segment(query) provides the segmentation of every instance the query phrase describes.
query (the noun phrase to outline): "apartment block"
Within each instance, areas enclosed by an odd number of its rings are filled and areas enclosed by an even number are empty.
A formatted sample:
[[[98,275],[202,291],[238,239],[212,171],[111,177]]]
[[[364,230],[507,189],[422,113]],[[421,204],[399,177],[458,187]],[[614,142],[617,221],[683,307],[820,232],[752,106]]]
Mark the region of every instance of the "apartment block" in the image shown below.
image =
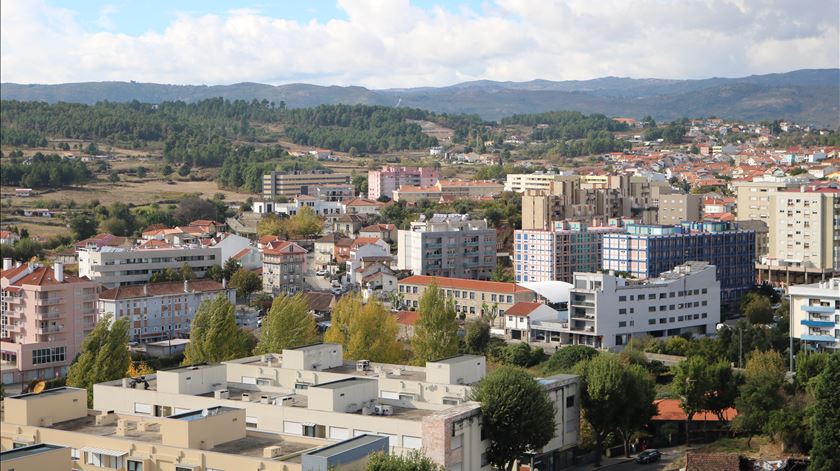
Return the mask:
[[[8,397],[4,400],[5,413],[0,431],[0,442],[3,470],[20,470],[111,469],[135,471],[200,471],[223,470],[308,471],[326,471],[334,469],[364,470],[371,453],[388,451],[388,437],[365,434],[339,441],[281,433],[268,433],[252,430],[241,402],[229,405],[198,404],[175,413],[168,407],[166,415],[156,414],[165,408],[149,411],[140,404],[130,412],[87,410],[87,395],[84,389],[65,387],[47,390],[39,394],[25,394]]]
[[[434,201],[453,201],[459,199],[478,199],[494,197],[502,193],[504,186],[494,181],[458,180],[440,180],[431,187],[408,186],[404,185],[393,192],[393,200],[399,202],[416,203],[422,199]]]
[[[93,329],[97,321],[96,300],[100,288],[98,284],[87,279],[65,274],[62,263],[55,263],[51,268],[32,263],[12,267],[10,259],[4,259],[4,269],[0,275],[0,286],[2,296],[0,300],[0,325],[2,329],[2,384],[11,384],[65,376],[69,365],[79,352],[84,339]]]
[[[721,288],[716,276],[716,267],[705,262],[687,262],[648,280],[633,280],[606,273],[576,273],[574,280],[574,287],[570,292],[568,331],[571,343],[609,349],[626,345],[632,337],[652,336],[658,338],[685,334],[700,335],[713,334],[720,319]]]
[[[386,166],[379,170],[372,170],[368,172],[368,198],[375,201],[383,195],[393,199],[393,192],[403,186],[431,187],[437,183],[440,178],[440,173],[438,169],[430,167],[406,167]]]
[[[303,289],[305,282],[304,277],[306,273],[307,251],[294,242],[279,240],[275,240],[262,249],[263,271],[262,269],[263,291],[276,296],[282,294],[292,295]]]
[[[809,284],[789,286],[788,291],[790,299],[791,336],[798,339],[804,344],[806,349],[826,349],[832,351],[840,348],[840,278],[833,278],[827,280]]]
[[[112,288],[123,285],[140,284],[148,282],[154,273],[161,273],[167,269],[180,270],[184,264],[190,266],[197,277],[203,277],[207,269],[214,265],[223,265],[222,247],[207,247],[196,244],[174,246],[165,242],[149,241],[142,246],[130,247],[88,246],[77,250],[79,262],[79,275],[90,279],[108,288]]]
[[[807,186],[795,189],[776,192],[774,196],[774,207],[769,222],[769,251],[768,256],[760,260],[756,267],[761,277],[771,283],[780,283],[787,285],[800,282],[805,283],[816,280],[823,280],[840,274],[840,188]]]
[[[573,182],[577,183],[581,181],[581,176],[561,173],[556,174],[534,173],[532,174],[507,174],[504,186],[504,191],[523,193],[529,190],[534,190],[551,192],[553,184],[563,182]]]
[[[119,417],[127,413],[142,416],[149,421],[218,407],[240,411],[246,435],[262,433],[288,440],[345,440],[360,436],[378,436],[386,439],[389,453],[400,454],[417,449],[447,469],[490,470],[485,454],[489,443],[481,437],[481,410],[479,404],[469,400],[470,388],[486,375],[485,357],[470,355],[460,355],[416,366],[381,364],[364,361],[345,362],[340,344],[317,344],[211,365],[200,365],[160,371],[146,377],[150,387],[133,386],[128,378],[94,385],[94,409],[113,412]],[[537,462],[568,460],[570,450],[578,443],[579,400],[577,376],[559,375],[541,380],[555,405],[556,436],[544,449],[534,451]]]
[[[663,194],[659,196],[658,221],[659,224],[668,225],[675,225],[686,221],[695,222],[699,222],[703,216],[703,195],[672,193],[670,194]]]
[[[469,219],[469,215],[453,214],[436,214],[428,220],[422,215],[419,220],[411,223],[409,230],[398,230],[398,257],[397,268],[403,270],[410,270],[416,275],[427,275],[485,280],[489,279],[496,265],[496,231],[488,226],[486,221]]]
[[[602,262],[602,246],[604,234],[623,232],[623,228],[619,226],[589,227],[585,223],[569,221],[555,222],[554,230],[516,230],[514,234],[514,278],[516,282],[527,282],[556,280],[572,282],[574,272],[593,272],[601,269]]]
[[[632,277],[643,279],[651,278],[689,261],[705,261],[715,266],[721,289],[721,302],[726,303],[736,303],[755,283],[754,253],[755,235],[753,231],[738,229],[735,225],[725,222],[711,222],[691,223],[687,222],[677,226],[627,224],[627,233],[617,234],[604,234],[602,269],[628,273]]]
[[[398,281],[398,291],[403,297],[405,304],[408,309],[416,310],[419,306],[419,302],[428,286],[434,285],[441,289],[445,295],[454,301],[456,312],[468,317],[496,315],[500,321],[507,310],[517,303],[524,302],[532,302],[536,300],[536,295],[532,290],[519,286],[515,283],[484,281],[468,279],[414,275]]]
[[[130,324],[129,333],[131,342],[146,343],[175,338],[184,338],[189,336],[191,324],[202,301],[211,301],[220,295],[226,298],[232,303],[236,303],[235,289],[226,287],[226,281],[220,283],[207,279],[125,286],[121,286],[103,291],[99,294],[98,309],[101,318],[109,314],[114,321],[127,317]]]
[[[273,171],[263,176],[263,199],[270,201],[276,200],[279,197],[293,198],[298,195],[306,195],[310,194],[310,190],[315,191],[315,188],[325,185],[345,185],[350,183],[350,175],[329,173],[307,174],[294,173],[290,174]]]

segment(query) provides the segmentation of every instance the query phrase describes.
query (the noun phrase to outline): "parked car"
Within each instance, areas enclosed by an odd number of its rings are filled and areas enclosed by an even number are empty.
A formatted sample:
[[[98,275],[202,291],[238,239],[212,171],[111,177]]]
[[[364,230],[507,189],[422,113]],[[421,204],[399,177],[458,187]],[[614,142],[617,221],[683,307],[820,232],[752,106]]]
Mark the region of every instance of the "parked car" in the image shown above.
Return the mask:
[[[332,288],[331,286],[330,292],[334,295],[338,296],[342,294],[343,292],[342,288],[340,287],[333,286]]]
[[[660,460],[662,455],[658,450],[654,449],[650,449],[642,452],[635,458],[635,461],[640,464],[645,464],[655,462]]]
[[[319,270],[315,272],[316,276],[320,276],[322,277],[327,275],[328,274],[327,270],[322,268],[322,269]]]

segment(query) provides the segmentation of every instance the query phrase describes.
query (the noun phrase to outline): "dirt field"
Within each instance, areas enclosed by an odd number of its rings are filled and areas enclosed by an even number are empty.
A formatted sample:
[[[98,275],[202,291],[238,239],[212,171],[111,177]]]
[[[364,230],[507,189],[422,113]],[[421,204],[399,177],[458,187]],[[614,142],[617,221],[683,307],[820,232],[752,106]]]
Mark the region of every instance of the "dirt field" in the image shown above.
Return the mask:
[[[420,120],[406,120],[409,122],[419,124],[423,133],[431,137],[436,137],[441,144],[446,144],[450,143],[454,133],[452,129],[441,126],[438,124],[433,122]]]

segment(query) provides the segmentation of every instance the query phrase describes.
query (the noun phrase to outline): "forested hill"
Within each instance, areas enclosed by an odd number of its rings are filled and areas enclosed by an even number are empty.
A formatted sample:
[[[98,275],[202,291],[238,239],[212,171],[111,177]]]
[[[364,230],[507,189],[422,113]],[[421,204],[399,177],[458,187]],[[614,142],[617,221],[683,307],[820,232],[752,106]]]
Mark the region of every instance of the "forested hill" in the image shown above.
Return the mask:
[[[356,104],[409,107],[449,114],[476,114],[487,120],[497,120],[509,115],[563,110],[640,118],[650,115],[659,121],[675,120],[685,116],[696,117],[714,116],[755,121],[785,119],[831,127],[840,126],[840,69],[818,69],[736,78],[715,78],[700,80],[635,79],[612,77],[581,81],[563,81],[497,82],[484,80],[448,86],[382,90],[372,90],[361,87],[320,86],[304,84],[272,85],[245,83],[221,86],[168,85],[130,82],[97,82],[49,85],[1,84],[0,95],[3,99],[30,101],[92,103],[100,101],[160,103],[167,101],[195,102],[217,97],[233,100],[283,102],[289,108],[306,108],[326,104]]]

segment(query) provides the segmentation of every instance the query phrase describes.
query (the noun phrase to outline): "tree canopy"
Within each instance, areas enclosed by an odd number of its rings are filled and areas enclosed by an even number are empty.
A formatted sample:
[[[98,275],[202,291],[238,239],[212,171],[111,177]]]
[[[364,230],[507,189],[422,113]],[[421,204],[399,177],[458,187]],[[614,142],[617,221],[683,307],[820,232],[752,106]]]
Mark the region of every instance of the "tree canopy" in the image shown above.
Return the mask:
[[[110,315],[101,319],[82,343],[81,352],[70,366],[67,377],[67,385],[87,389],[88,393],[88,407],[93,407],[93,384],[123,378],[131,362],[131,358],[128,348],[128,336],[129,322],[127,318],[122,318],[113,322]]]
[[[403,348],[397,340],[397,336],[399,328],[394,317],[377,301],[371,300],[366,304],[362,304],[361,299],[358,295],[345,295],[338,301],[332,311],[331,325],[324,334],[324,341],[342,344],[345,357],[354,360],[365,359],[376,362],[385,363],[397,363],[403,359]]]
[[[213,363],[249,356],[247,336],[249,335],[236,325],[234,314],[235,306],[223,295],[219,295],[215,299],[202,302],[197,311],[190,330],[190,341],[185,350],[184,364]]]
[[[830,357],[825,369],[816,381],[814,394],[816,401],[813,412],[812,429],[814,434],[813,445],[811,452],[811,469],[817,471],[828,471],[840,468],[840,457],[837,452],[840,448],[840,386],[840,354],[835,352]]]
[[[317,342],[317,328],[313,316],[309,314],[307,304],[302,294],[291,296],[282,295],[275,298],[270,309],[263,321],[261,337],[255,350],[257,354],[270,353],[278,353],[287,348],[292,348]]]
[[[445,296],[443,291],[435,285],[429,285],[425,290],[419,302],[419,317],[416,323],[414,336],[412,340],[412,345],[414,352],[414,362],[422,366],[425,362],[452,356],[458,352],[458,327],[456,321],[456,314],[453,300]]]

